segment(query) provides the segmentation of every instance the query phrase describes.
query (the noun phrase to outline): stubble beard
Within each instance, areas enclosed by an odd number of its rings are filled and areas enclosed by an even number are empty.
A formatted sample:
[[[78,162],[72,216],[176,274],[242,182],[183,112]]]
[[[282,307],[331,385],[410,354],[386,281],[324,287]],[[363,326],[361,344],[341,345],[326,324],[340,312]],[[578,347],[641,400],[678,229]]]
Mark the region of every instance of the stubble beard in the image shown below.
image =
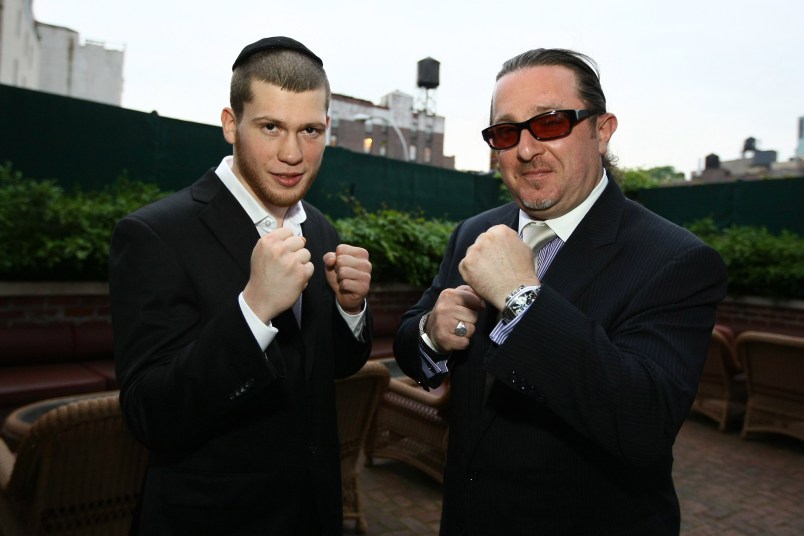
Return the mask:
[[[555,200],[551,199],[547,199],[532,201],[527,201],[521,198],[521,204],[529,210],[537,211],[541,211],[546,210],[552,208],[556,204]]]
[[[237,144],[234,144],[233,151],[240,175],[260,202],[266,207],[275,206],[285,208],[291,207],[304,198],[314,182],[317,175],[317,169],[307,178],[302,179],[301,183],[291,190],[272,190],[269,183],[270,179],[265,180],[261,178],[260,172],[253,160],[244,157]]]

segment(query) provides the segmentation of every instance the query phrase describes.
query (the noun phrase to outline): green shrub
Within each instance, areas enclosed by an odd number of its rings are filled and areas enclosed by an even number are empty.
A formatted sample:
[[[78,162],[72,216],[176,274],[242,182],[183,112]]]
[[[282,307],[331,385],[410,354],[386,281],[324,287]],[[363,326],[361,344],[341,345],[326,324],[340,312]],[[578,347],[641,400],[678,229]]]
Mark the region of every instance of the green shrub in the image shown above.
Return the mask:
[[[729,280],[729,294],[740,296],[759,296],[782,299],[804,299],[804,237],[788,231],[783,231],[778,235],[771,234],[765,227],[733,226],[718,230],[711,219],[704,219],[686,226],[719,252],[727,265]]]
[[[402,282],[418,286],[428,286],[437,271],[451,232],[455,224],[447,221],[427,219],[398,211],[385,209],[370,213],[357,209],[357,216],[338,220],[334,222],[343,242],[368,249],[372,266],[372,281],[380,283]]]
[[[95,192],[83,192],[79,189],[67,193],[53,181],[27,179],[8,164],[0,167],[0,281],[37,281],[106,280],[109,246],[114,225],[121,217],[142,206],[169,194],[152,185],[121,178],[105,189]],[[436,220],[388,209],[370,213],[357,207],[355,217],[341,219],[333,222],[344,242],[366,248],[370,252],[374,283],[406,283],[423,287],[429,285],[437,270],[455,223]],[[686,226],[721,253],[729,270],[729,294],[786,299],[804,299],[804,238],[788,231],[775,236],[764,228],[736,226],[718,230],[710,218]]]
[[[97,192],[84,192],[79,189],[67,193],[52,180],[28,180],[8,164],[0,167],[0,279],[36,281],[105,280],[107,276],[107,264],[111,234],[115,224],[122,216],[165,195],[156,186],[137,182],[121,177],[111,186]]]

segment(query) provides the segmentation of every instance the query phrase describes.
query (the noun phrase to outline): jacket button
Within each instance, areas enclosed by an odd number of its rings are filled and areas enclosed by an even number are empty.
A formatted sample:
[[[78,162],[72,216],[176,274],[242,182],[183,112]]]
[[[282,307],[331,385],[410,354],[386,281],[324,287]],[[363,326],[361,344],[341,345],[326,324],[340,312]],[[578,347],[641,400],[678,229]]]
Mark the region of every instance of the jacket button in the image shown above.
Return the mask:
[[[474,482],[478,480],[478,475],[477,471],[470,471],[467,476],[467,480],[471,482]]]

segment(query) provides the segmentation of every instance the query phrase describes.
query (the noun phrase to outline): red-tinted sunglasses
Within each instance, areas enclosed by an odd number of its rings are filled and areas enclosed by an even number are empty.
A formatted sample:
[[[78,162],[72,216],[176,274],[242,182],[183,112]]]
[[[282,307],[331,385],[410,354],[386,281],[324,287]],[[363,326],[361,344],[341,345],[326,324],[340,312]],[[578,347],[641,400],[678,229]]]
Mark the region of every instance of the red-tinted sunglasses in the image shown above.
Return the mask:
[[[558,139],[569,135],[576,124],[588,117],[599,114],[599,112],[588,110],[555,110],[540,114],[520,123],[508,122],[495,124],[481,131],[483,138],[493,150],[504,150],[515,146],[519,143],[522,130],[527,129],[536,140],[545,141]]]

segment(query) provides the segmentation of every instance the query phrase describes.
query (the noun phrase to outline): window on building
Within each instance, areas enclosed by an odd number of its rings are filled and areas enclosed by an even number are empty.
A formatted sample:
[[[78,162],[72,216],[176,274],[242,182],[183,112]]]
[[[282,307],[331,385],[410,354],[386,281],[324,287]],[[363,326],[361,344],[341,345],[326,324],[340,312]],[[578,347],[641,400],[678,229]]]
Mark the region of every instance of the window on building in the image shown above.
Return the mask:
[[[430,147],[425,147],[424,150],[423,159],[425,163],[431,163],[432,161],[432,148]]]
[[[333,146],[337,146],[338,140],[338,129],[340,121],[338,117],[332,117],[330,123],[330,127],[327,132],[328,138],[328,145]]]
[[[379,155],[384,157],[387,156],[387,141],[382,141],[379,147]]]
[[[372,147],[373,143],[373,139],[370,137],[365,137],[363,140],[363,152],[367,154],[371,154]]]
[[[409,160],[413,162],[417,161],[417,149],[416,145],[411,144],[409,147],[409,151],[408,152],[409,156]]]

